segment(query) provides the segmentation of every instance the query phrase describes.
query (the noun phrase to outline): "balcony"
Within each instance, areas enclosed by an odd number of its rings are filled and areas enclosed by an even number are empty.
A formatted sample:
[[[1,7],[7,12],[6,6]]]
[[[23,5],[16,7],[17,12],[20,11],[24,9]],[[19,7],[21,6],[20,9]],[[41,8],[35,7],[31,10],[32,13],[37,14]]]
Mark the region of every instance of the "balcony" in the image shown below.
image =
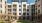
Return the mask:
[[[22,11],[25,12],[27,11]]]
[[[10,13],[11,13],[11,11],[7,11]]]
[[[16,12],[18,10],[14,9],[13,8],[13,12]]]
[[[22,10],[24,11],[22,12],[26,12],[26,8]]]
[[[17,11],[13,11],[13,15],[17,15],[16,14],[15,12]]]
[[[10,9],[8,9],[8,12],[12,12],[12,10]]]
[[[15,8],[17,7],[12,7]]]
[[[26,10],[26,7],[22,7],[25,8]]]
[[[12,12],[16,12],[18,11],[14,11]]]
[[[26,8],[26,4],[23,4],[23,8]]]
[[[14,6],[13,4],[13,8],[17,8],[17,7],[16,3]]]
[[[11,8],[11,5],[8,5],[8,8]]]

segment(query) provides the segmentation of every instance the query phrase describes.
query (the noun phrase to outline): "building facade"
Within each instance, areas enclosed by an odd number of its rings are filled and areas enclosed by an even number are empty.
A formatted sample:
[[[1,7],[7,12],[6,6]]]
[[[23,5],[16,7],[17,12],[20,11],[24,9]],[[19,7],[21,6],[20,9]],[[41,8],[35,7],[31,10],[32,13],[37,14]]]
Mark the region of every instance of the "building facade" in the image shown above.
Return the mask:
[[[35,21],[35,4],[34,4],[32,5],[31,6],[31,10],[32,12],[31,11],[32,21]]]
[[[12,16],[16,17],[20,17],[20,20],[22,18],[23,19],[27,19],[28,16],[31,16],[31,5],[30,5],[25,2],[20,3],[16,2],[12,2],[12,4],[8,4],[7,2],[7,4],[6,8],[7,6],[6,10],[6,14],[12,14]],[[29,8],[28,9],[28,7],[29,7]]]
[[[42,19],[41,21],[42,17],[42,0],[36,0],[35,5],[35,10],[36,22],[38,23],[42,23]]]
[[[0,0],[0,14],[4,14],[5,12],[5,0]]]
[[[13,18],[17,20],[18,19],[18,20],[21,20],[22,19],[22,20],[31,20],[32,18],[31,16],[32,16],[32,10],[34,10],[34,8],[33,8],[34,6],[32,7],[33,4],[27,4],[27,1],[26,0],[22,0],[21,3],[18,0],[12,0],[12,2],[11,3],[7,3],[7,0],[0,0],[0,9],[1,11],[0,11],[0,14],[7,14],[8,15],[8,14],[11,14]],[[2,8],[1,7],[2,7]],[[33,8],[33,9],[32,9]]]

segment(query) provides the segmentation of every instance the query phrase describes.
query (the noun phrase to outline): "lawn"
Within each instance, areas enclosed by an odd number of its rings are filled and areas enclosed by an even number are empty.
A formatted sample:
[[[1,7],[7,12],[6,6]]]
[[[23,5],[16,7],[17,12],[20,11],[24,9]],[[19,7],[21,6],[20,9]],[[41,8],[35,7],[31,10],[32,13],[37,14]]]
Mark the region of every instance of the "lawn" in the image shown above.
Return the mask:
[[[21,20],[17,21],[17,23],[35,23],[35,22],[24,20]]]
[[[0,21],[0,23],[9,23],[9,21]]]

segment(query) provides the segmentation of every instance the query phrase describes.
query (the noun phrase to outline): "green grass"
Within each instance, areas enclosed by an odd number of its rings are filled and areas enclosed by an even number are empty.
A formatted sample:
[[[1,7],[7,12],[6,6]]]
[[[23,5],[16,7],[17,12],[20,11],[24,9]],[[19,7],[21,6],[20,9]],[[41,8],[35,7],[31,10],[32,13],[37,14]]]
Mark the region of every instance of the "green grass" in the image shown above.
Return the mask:
[[[0,21],[0,23],[9,23],[9,21]]]
[[[35,22],[24,20],[21,20],[17,21],[17,23],[33,23]]]
[[[16,22],[19,23],[31,23],[26,20],[20,20]]]

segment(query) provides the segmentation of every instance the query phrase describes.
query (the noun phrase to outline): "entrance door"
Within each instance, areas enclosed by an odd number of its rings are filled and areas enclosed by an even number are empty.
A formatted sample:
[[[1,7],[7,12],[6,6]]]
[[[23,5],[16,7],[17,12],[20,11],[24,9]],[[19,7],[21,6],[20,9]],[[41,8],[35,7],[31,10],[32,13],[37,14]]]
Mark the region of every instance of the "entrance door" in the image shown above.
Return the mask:
[[[25,18],[27,17],[23,17],[23,20],[27,19]]]

